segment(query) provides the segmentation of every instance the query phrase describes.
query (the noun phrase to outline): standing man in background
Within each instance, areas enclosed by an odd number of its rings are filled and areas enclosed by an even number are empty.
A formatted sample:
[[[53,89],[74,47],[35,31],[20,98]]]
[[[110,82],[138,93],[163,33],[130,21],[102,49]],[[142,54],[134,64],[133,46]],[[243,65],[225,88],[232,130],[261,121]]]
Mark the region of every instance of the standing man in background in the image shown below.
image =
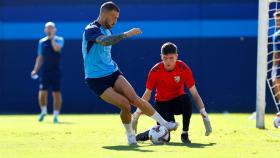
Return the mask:
[[[55,23],[51,22],[46,22],[44,31],[47,36],[39,40],[37,56],[36,61],[34,68],[31,73],[31,77],[35,79],[40,69],[40,83],[39,98],[38,96],[41,113],[38,120],[40,122],[44,120],[44,118],[47,114],[48,95],[48,91],[51,90],[53,99],[53,109],[54,107],[53,116],[54,116],[53,121],[54,123],[58,123],[58,116],[61,109],[62,101],[61,91],[60,84],[61,77],[60,66],[61,51],[63,47],[64,43],[64,39],[56,35],[56,30]]]

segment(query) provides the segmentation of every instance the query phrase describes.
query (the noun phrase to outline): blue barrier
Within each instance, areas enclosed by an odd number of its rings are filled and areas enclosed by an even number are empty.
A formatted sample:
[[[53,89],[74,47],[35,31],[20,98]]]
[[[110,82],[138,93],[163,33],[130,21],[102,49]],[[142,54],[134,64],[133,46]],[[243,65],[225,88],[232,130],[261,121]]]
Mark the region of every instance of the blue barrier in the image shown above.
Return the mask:
[[[257,20],[222,20],[207,20],[199,21],[201,20],[185,21],[173,21],[139,21],[121,22],[117,23],[113,31],[114,32],[118,33],[126,31],[134,27],[140,27],[144,33],[137,38],[143,39],[148,38],[205,38],[209,37],[214,38],[220,38],[243,37],[257,37]],[[0,25],[1,31],[0,36],[0,40],[29,39],[38,39],[44,36],[43,31],[44,23],[40,22],[37,23],[33,22],[26,23],[28,22],[2,22]],[[62,36],[66,39],[81,39],[83,30],[87,24],[86,22],[59,22],[56,24],[58,29],[58,34]]]
[[[209,112],[221,112],[226,110],[231,112],[252,112],[255,108],[257,41],[257,13],[258,5],[256,0],[217,0],[213,1],[201,0],[199,4],[194,0],[187,1],[183,0],[167,1],[161,0],[161,5],[157,5],[158,0],[152,2],[145,0],[126,1],[120,0],[121,16],[114,32],[121,32],[134,26],[141,27],[144,33],[140,37],[122,41],[113,47],[113,57],[127,78],[140,96],[144,93],[146,77],[149,70],[159,60],[160,46],[168,40],[178,45],[181,60],[185,61],[192,69],[196,80],[196,85],[207,107]],[[62,113],[105,113],[118,112],[119,110],[105,103],[93,95],[84,83],[83,64],[81,50],[81,38],[84,26],[97,16],[100,1],[84,0],[80,1],[68,0],[56,1],[52,0],[41,2],[33,0],[26,1],[12,1],[4,0],[0,8],[0,113],[32,113],[39,112],[37,100],[38,82],[30,79],[30,74],[35,61],[38,41],[43,35],[44,22],[51,20],[57,23],[58,34],[65,37],[65,46],[63,50],[61,67],[63,75],[62,80],[62,89],[64,101]],[[266,111],[273,111],[273,106],[268,106]],[[271,97],[267,105],[273,105]],[[70,6],[66,4],[79,4]],[[138,12],[134,9],[142,10]],[[51,8],[52,12],[48,12]]]

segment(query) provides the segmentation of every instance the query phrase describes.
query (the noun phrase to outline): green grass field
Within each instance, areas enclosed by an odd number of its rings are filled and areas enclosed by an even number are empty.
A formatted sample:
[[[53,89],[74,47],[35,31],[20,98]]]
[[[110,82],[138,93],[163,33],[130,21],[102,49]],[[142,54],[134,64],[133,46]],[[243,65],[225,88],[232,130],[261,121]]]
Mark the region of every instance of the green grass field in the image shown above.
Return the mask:
[[[44,123],[37,122],[37,115],[0,115],[0,158],[86,158],[90,157],[95,158],[184,158],[192,157],[197,158],[251,158],[249,157],[260,158],[268,157],[270,158],[279,157],[280,151],[280,129],[275,129],[272,125],[273,115],[266,115],[266,130],[260,130],[255,128],[255,121],[248,120],[249,114],[210,114],[210,118],[212,123],[213,133],[208,137],[204,137],[204,129],[202,120],[198,114],[194,114],[191,120],[190,131],[190,138],[193,143],[187,146],[181,143],[180,139],[181,125],[176,132],[172,132],[172,136],[171,143],[160,146],[153,145],[148,141],[137,146],[127,146],[126,141],[125,132],[118,115],[102,115],[61,115],[60,120],[61,124],[53,124],[51,115],[47,116]],[[140,118],[139,123],[139,130],[142,131],[153,126],[154,122],[149,118],[145,116]],[[176,117],[177,121],[181,123],[181,117]]]

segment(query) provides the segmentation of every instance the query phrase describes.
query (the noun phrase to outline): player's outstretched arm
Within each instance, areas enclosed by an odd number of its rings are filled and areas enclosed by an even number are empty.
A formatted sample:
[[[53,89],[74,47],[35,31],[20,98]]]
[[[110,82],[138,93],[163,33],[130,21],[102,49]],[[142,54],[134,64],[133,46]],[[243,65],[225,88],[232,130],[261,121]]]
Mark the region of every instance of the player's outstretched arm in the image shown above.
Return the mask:
[[[212,128],[210,122],[207,112],[206,112],[204,104],[195,86],[196,85],[192,86],[189,90],[196,105],[199,110],[201,115],[203,119],[204,124],[206,132],[205,133],[206,136],[210,135],[211,131],[212,133]]]
[[[33,76],[37,74],[42,64],[42,55],[38,55],[36,59],[35,65],[31,73],[31,76]]]
[[[152,90],[148,89],[146,89],[142,97],[142,98],[148,102],[149,102],[150,98],[151,98]]]
[[[132,122],[132,127],[135,132],[136,134],[137,132],[137,130],[138,120],[142,113],[142,112],[138,107],[137,110],[133,113]],[[150,100],[151,96],[152,90],[146,89],[142,97],[144,100],[148,102]]]
[[[143,99],[148,102],[149,102],[150,98],[151,98],[152,90],[148,89],[146,89],[142,97],[142,99]],[[143,113],[142,112],[138,107],[137,110],[133,113],[138,116],[137,118],[138,120],[139,116]]]
[[[112,35],[108,36],[102,35],[96,38],[96,42],[104,46],[106,46],[113,45],[126,38],[128,38],[134,36],[135,36],[142,33],[141,29],[137,28],[134,28],[130,30],[121,34],[117,35]]]
[[[199,110],[203,108],[205,108],[204,104],[199,94],[195,85],[193,86],[189,89],[189,90],[196,105]]]

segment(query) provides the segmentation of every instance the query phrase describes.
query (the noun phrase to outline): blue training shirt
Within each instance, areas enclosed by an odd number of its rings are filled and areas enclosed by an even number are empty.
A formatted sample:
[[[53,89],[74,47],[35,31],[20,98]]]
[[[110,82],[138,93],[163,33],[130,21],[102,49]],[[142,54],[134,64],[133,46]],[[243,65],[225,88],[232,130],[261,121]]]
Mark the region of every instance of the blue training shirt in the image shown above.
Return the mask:
[[[59,71],[60,64],[61,52],[55,52],[51,44],[51,40],[46,37],[43,38],[39,40],[38,49],[38,55],[42,55],[42,58],[43,60],[41,68],[41,72],[46,73],[51,72],[55,72]],[[54,39],[57,44],[62,48],[64,44],[64,40],[63,38],[58,36],[54,36]]]
[[[82,47],[82,51],[84,62],[85,79],[86,78],[99,78],[104,77],[110,75],[119,69],[118,68],[117,64],[112,60],[111,54],[111,50],[112,46],[104,46],[100,44],[96,43],[96,38],[101,35],[104,35],[109,36],[112,34],[110,30],[103,27],[96,21],[95,21],[87,25],[83,34]]]

